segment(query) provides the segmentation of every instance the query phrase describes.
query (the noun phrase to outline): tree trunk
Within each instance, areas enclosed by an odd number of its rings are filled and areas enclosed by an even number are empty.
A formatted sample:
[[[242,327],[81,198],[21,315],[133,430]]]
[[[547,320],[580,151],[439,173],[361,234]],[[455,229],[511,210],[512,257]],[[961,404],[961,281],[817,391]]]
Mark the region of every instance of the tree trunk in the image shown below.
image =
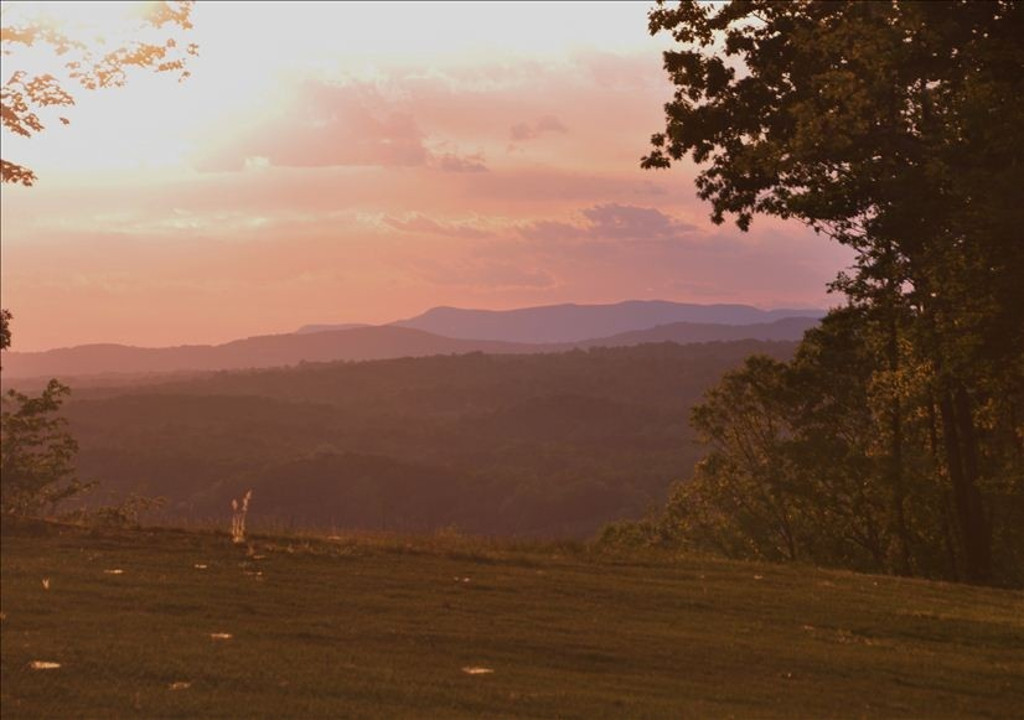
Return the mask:
[[[985,516],[980,492],[977,486],[978,473],[976,439],[970,405],[970,400],[962,386],[946,387],[941,394],[940,403],[947,467],[952,488],[954,509],[964,556],[964,568],[967,581],[975,583],[987,583],[991,578],[991,537],[989,524]]]
[[[901,398],[894,392],[890,400],[889,421],[890,448],[889,453],[889,482],[891,490],[892,512],[896,556],[895,560],[897,573],[906,576],[911,574],[909,533],[907,527],[905,515],[905,489],[903,473],[903,432]],[[894,378],[899,370],[899,355],[897,310],[892,306],[888,324],[887,350],[889,371]]]

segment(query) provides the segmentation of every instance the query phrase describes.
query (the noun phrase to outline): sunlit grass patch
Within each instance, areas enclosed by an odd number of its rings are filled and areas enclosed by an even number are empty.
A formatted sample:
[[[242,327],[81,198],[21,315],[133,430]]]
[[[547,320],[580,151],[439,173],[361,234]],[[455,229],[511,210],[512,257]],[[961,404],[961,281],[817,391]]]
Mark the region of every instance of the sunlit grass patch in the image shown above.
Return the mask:
[[[462,668],[462,672],[469,675],[485,675],[494,673],[494,669],[490,668],[483,667],[477,666],[467,666]]]

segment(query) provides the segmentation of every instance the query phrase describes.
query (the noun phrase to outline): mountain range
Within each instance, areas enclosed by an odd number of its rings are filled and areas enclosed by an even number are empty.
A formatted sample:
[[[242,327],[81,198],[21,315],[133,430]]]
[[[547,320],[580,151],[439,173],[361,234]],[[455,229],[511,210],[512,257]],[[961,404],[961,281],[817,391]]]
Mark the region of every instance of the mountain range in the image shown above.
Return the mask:
[[[567,304],[522,308],[502,311],[437,307],[412,318],[396,321],[390,325],[416,329],[451,338],[528,343],[553,343],[576,342],[680,322],[723,325],[748,325],[768,323],[784,318],[797,317],[820,319],[826,312],[818,309],[783,309],[763,310],[748,305],[730,304],[715,304],[705,305],[656,300],[646,301],[633,300],[612,304],[587,305]],[[339,325],[308,325],[298,329],[300,333],[352,328],[352,324]]]
[[[282,366],[306,362],[352,361],[471,353],[510,354],[562,352],[576,348],[611,347],[657,342],[687,343],[743,340],[788,341],[799,340],[807,329],[814,326],[823,312],[802,310],[762,310],[742,305],[690,305],[657,301],[634,301],[612,305],[565,305],[505,311],[489,311],[436,308],[414,318],[382,326],[349,325],[340,330],[325,326],[306,326],[293,333],[252,337],[218,345],[193,345],[159,348],[145,348],[114,344],[94,344],[37,352],[7,352],[2,364],[4,378],[79,377],[118,374],[136,375],[189,371],[211,371]],[[658,322],[676,316],[713,318],[715,322],[678,321]],[[748,318],[759,318],[760,322],[740,323]]]

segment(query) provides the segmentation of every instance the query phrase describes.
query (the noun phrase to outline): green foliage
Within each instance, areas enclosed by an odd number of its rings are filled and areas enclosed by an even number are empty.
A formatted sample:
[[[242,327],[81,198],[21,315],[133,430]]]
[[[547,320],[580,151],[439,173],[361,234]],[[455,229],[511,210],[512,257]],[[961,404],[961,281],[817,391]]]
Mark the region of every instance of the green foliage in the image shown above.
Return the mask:
[[[1024,4],[1011,2],[782,3],[754,0],[748,2],[659,4],[650,14],[650,30],[671,32],[680,46],[665,54],[665,67],[678,90],[666,109],[666,130],[654,136],[644,167],[666,167],[688,155],[703,166],[696,182],[700,197],[711,202],[715,223],[733,215],[744,231],[757,213],[797,219],[857,251],[856,266],[834,284],[861,314],[862,353],[853,356],[872,370],[861,384],[870,418],[849,406],[850,419],[867,424],[855,453],[872,467],[864,477],[873,487],[863,503],[882,507],[887,565],[911,573],[914,536],[930,538],[935,556],[950,555],[955,576],[978,582],[990,581],[1024,552],[999,530],[1006,505],[1017,506],[1024,491],[1024,325],[1019,318],[1024,302],[1024,245],[1018,240],[1024,217],[1019,188],[1024,186]],[[780,508],[768,526],[785,535]],[[811,384],[802,391],[828,397],[828,388]],[[828,441],[828,426],[819,424],[818,441]],[[718,465],[714,472],[731,477],[735,469]],[[943,499],[913,507],[923,496]]]
[[[693,409],[693,423],[713,450],[697,465],[693,481],[684,485],[669,501],[669,513],[678,515],[687,535],[705,538],[730,554],[745,554],[735,543],[750,547],[753,555],[774,559],[798,559],[800,545],[795,524],[799,516],[795,504],[802,494],[794,485],[794,478],[784,446],[788,431],[783,393],[785,366],[768,358],[754,356],[749,359],[741,370],[728,374],[718,386],[709,391],[706,402]]]
[[[162,508],[166,503],[166,497],[150,497],[131,492],[125,498],[118,502],[93,508],[80,507],[62,515],[60,520],[91,527],[120,528],[140,528],[140,520],[145,513]]]
[[[606,524],[601,530],[596,539],[596,546],[602,549],[646,551],[655,548],[671,545],[674,538],[667,537],[665,531],[666,525],[655,518],[645,518],[637,521],[621,520]]]
[[[967,195],[986,206],[1007,200],[1010,190],[991,188],[1000,200],[986,200],[979,192],[994,179],[993,171],[1022,172],[993,161],[1001,153],[1020,153],[1019,132],[1022,51],[1019,41],[1023,12],[1017,3],[779,3],[763,0],[709,4],[683,0],[676,8],[662,2],[650,15],[650,32],[670,31],[681,45],[665,54],[665,67],[678,91],[666,108],[666,130],[654,137],[654,151],[643,161],[647,167],[664,167],[688,154],[706,166],[697,180],[701,197],[712,202],[717,223],[732,213],[745,229],[756,212],[797,217],[855,246],[869,247],[885,237],[905,244],[944,243],[946,239],[889,231],[894,223],[908,221],[913,209],[931,208],[917,223],[945,222],[960,214],[980,215],[976,206],[964,207]],[[927,206],[941,194],[946,203]]]
[[[872,434],[865,381],[870,370],[850,316],[839,312],[827,318],[820,329],[809,332],[795,359],[789,364],[758,357],[750,358],[742,369],[729,374],[693,411],[693,421],[709,449],[690,482],[680,483],[672,493],[663,521],[688,545],[723,552],[731,556],[783,560],[803,560],[875,570],[887,570],[884,490],[876,483],[879,466],[871,451]]]
[[[52,380],[37,398],[10,389],[2,398],[2,420],[0,426],[0,504],[5,514],[35,515],[87,490],[91,486],[77,480],[74,461],[79,446],[67,428],[68,421],[59,414],[64,400],[71,390],[56,380]]]
[[[0,351],[6,350],[10,347],[12,337],[10,327],[10,321],[14,316],[6,309],[0,309]]]
[[[885,356],[875,351],[871,314],[854,307],[831,313],[818,328],[810,331],[790,363],[755,356],[722,380],[693,411],[692,420],[708,450],[691,479],[676,484],[659,522],[661,535],[688,547],[742,558],[801,561],[866,570],[962,579],[964,558],[954,535],[953,508],[941,470],[940,421],[930,393],[928,369],[915,364],[910,344],[903,346],[898,371],[892,371]],[[1024,583],[1020,570],[1024,558],[1019,529],[1024,522],[1024,491],[985,486],[982,490],[996,542],[992,580],[1013,586]],[[892,413],[894,402],[901,415],[898,434],[893,436]]]

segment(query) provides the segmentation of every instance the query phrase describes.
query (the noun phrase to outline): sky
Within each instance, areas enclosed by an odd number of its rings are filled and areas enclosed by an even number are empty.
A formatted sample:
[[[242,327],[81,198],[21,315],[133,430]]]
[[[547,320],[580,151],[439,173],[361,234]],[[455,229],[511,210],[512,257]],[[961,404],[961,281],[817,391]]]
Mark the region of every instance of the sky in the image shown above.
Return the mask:
[[[665,172],[639,169],[651,135],[663,129],[663,106],[673,94],[660,59],[672,38],[647,35],[647,3],[332,3],[206,3],[194,8],[194,29],[178,37],[200,45],[185,82],[170,74],[134,73],[123,88],[76,92],[67,127],[48,115],[46,130],[27,140],[3,133],[3,157],[33,168],[40,180],[32,187],[2,186],[2,306],[13,311],[14,350],[30,351],[105,341],[150,346],[224,342],[246,336],[288,332],[308,323],[389,322],[441,305],[496,309],[563,303],[605,303],[637,298],[804,308],[836,305],[825,287],[850,260],[849,252],[793,222],[758,217],[749,233],[709,223],[710,206],[695,197],[695,167],[686,161]],[[44,13],[78,31],[115,39],[127,27],[123,3],[5,3],[5,12]],[[4,75],[23,63],[47,70],[54,59],[23,54],[4,58]]]

